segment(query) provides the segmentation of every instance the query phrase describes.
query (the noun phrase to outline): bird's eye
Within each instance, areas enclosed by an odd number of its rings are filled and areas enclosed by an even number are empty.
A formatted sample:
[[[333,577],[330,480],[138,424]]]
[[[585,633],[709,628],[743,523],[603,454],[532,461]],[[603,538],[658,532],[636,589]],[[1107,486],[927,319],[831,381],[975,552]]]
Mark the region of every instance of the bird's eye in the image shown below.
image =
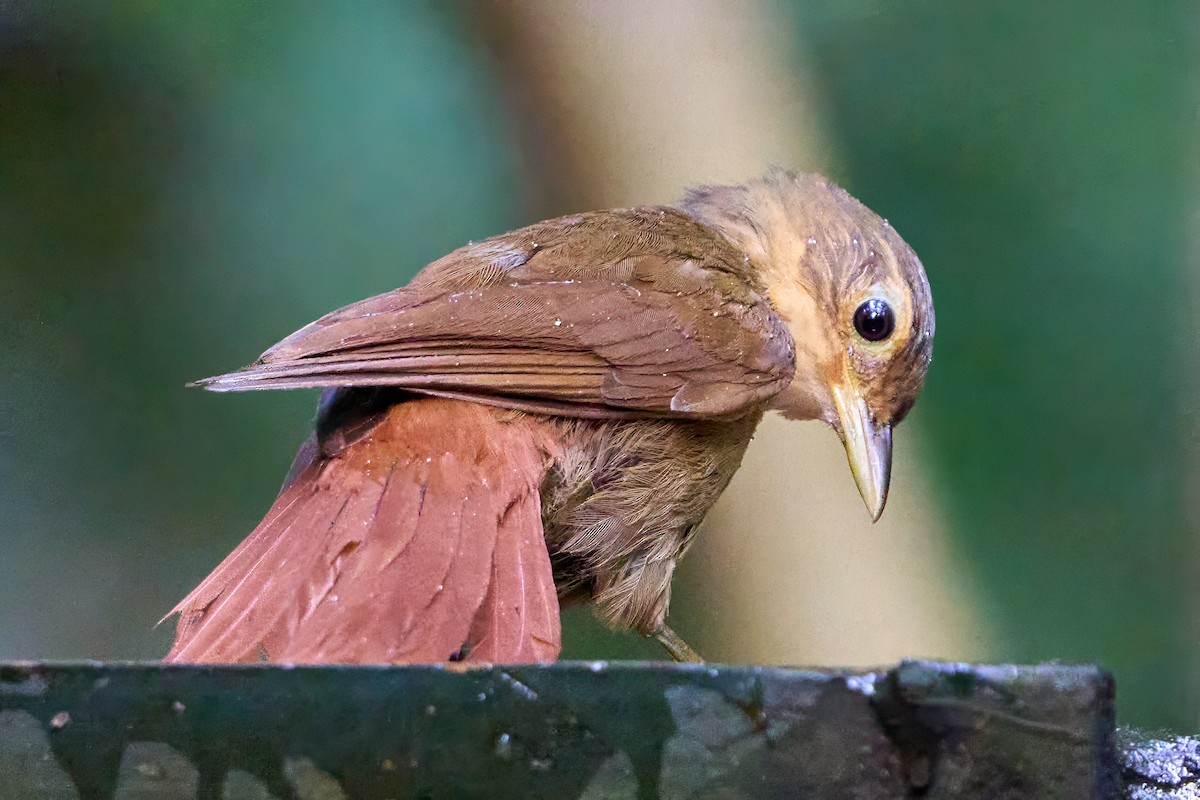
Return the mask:
[[[895,324],[895,318],[893,310],[884,300],[877,298],[871,298],[859,305],[854,314],[853,321],[855,329],[862,338],[871,342],[877,342],[887,338],[893,332]]]

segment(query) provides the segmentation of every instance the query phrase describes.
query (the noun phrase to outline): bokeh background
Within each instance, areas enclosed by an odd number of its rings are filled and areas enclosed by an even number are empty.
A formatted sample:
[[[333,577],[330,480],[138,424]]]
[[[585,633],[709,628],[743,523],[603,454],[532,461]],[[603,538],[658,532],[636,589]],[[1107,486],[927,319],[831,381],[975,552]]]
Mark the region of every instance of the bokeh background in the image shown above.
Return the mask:
[[[271,501],[312,416],[313,393],[204,394],[184,382],[245,364],[271,343],[332,308],[404,284],[420,266],[466,241],[571,210],[669,201],[688,183],[748,179],[773,164],[826,172],[891,221],[924,259],[939,309],[936,355],[923,399],[900,431],[893,498],[882,523],[868,523],[833,433],[769,420],[678,579],[672,624],[714,661],[873,665],[912,655],[959,659],[1099,661],[1117,673],[1121,722],[1193,732],[1200,728],[1200,606],[1197,498],[1200,230],[1200,7],[1187,0],[978,4],[939,0],[383,3],[0,0],[0,658],[156,658],[166,650],[171,626],[153,624],[252,528]],[[603,631],[584,611],[568,613],[567,656],[660,657],[646,641]]]

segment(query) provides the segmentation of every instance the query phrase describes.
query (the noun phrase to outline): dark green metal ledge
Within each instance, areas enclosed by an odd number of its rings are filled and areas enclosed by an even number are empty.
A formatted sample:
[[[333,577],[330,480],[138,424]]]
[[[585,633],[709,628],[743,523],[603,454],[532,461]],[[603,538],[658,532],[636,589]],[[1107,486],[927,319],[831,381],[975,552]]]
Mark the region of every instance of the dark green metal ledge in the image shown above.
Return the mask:
[[[908,661],[890,670],[864,673],[707,665],[602,662],[467,669],[435,667],[196,667],[149,664],[0,664],[0,799],[298,798],[466,798],[756,798],[1107,798],[1124,792],[1114,731],[1112,678],[1099,668],[1084,666],[980,666]]]

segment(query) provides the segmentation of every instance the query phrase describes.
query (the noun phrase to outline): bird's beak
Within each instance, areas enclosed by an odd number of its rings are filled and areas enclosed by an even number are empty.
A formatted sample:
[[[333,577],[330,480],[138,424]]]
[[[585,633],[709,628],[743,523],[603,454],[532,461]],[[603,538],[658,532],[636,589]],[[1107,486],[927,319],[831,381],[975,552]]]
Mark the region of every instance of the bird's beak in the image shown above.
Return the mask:
[[[850,468],[861,496],[874,522],[880,518],[886,502],[890,480],[892,453],[892,426],[878,423],[873,417],[860,392],[852,385],[832,385],[831,390],[839,422],[838,431],[846,451]]]

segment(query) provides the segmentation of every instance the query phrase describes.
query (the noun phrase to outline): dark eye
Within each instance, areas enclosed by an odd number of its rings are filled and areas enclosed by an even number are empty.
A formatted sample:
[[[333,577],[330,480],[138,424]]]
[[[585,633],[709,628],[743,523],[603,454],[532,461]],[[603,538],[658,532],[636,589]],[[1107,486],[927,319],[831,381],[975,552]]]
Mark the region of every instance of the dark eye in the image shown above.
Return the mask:
[[[855,329],[862,338],[868,341],[875,342],[885,339],[893,332],[895,324],[894,313],[891,308],[884,300],[877,298],[872,298],[865,301],[856,309],[853,319]]]

